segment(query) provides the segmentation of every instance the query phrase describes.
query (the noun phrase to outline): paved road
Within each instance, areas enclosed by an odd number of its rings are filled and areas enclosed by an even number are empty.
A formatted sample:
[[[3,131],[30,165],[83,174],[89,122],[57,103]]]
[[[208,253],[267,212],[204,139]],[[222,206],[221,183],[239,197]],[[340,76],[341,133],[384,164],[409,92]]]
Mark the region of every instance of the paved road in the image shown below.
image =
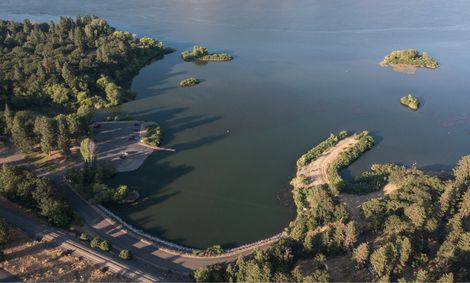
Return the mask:
[[[89,247],[82,242],[78,240],[72,235],[61,229],[51,227],[35,217],[27,214],[9,205],[7,201],[2,199],[0,207],[0,216],[4,218],[11,224],[16,226],[34,238],[39,238],[48,243],[48,245],[61,247],[66,250],[73,250],[75,255],[82,256],[91,262],[101,267],[106,267],[115,273],[124,275],[135,281],[148,282],[163,280],[164,278],[150,275],[140,270],[135,263],[127,262],[121,260],[109,253],[101,253]]]

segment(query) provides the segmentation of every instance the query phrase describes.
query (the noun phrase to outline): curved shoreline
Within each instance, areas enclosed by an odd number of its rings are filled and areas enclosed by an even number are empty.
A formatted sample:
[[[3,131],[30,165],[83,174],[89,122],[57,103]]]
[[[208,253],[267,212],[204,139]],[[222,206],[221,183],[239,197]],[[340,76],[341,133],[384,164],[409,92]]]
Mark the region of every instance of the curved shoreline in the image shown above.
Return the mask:
[[[171,254],[187,258],[198,259],[213,259],[217,262],[224,262],[227,260],[235,260],[238,256],[250,254],[254,250],[258,248],[266,248],[281,238],[285,233],[284,231],[265,239],[226,250],[223,253],[214,255],[196,255],[192,253],[199,250],[176,244],[158,237],[150,235],[134,227],[101,205],[95,206],[104,217],[109,219],[119,225],[125,232],[134,234],[145,239],[141,241],[148,241],[152,244]],[[310,181],[312,185],[328,184],[330,181],[328,177],[328,169],[330,166],[342,152],[352,147],[358,142],[357,135],[353,135],[340,140],[334,145],[326,149],[323,153],[310,163],[297,169],[296,177],[303,176],[307,177]]]

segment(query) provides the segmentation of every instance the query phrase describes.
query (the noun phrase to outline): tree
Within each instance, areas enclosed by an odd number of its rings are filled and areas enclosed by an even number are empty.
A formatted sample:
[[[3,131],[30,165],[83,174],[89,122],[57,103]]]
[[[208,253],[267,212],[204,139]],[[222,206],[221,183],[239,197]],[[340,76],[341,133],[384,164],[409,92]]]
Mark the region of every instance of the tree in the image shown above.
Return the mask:
[[[113,201],[117,203],[119,203],[125,200],[129,193],[129,190],[127,186],[125,185],[121,185],[113,191]]]
[[[411,221],[416,227],[422,227],[426,218],[426,214],[425,209],[421,206],[417,204],[412,204],[412,205],[405,208],[405,214]]]
[[[25,152],[30,152],[33,150],[35,142],[35,138],[33,130],[34,124],[31,113],[24,111],[20,111],[16,113],[11,130],[11,133],[13,141],[20,151]]]
[[[403,269],[408,261],[410,257],[411,251],[412,251],[411,244],[410,240],[406,237],[399,241],[399,262],[401,269]]]
[[[109,243],[105,240],[104,240],[100,242],[99,247],[102,251],[110,251],[111,247]]]
[[[355,260],[359,267],[363,267],[367,261],[369,257],[369,248],[367,243],[361,243],[353,252],[353,259]]]
[[[208,267],[204,266],[205,267],[198,268],[194,273],[194,278],[196,282],[206,282],[210,281],[211,277],[210,272]]]
[[[119,254],[119,257],[123,259],[128,260],[132,259],[132,254],[129,250],[125,249],[123,250],[121,250]]]
[[[62,114],[61,114],[56,117],[57,123],[58,132],[57,139],[57,146],[60,151],[65,155],[70,155],[71,140],[70,133],[68,129],[68,125],[66,116]]]
[[[48,154],[56,148],[56,138],[57,136],[56,121],[47,117],[43,116],[38,116],[35,121],[34,128],[34,132],[39,136],[41,149],[43,152]]]
[[[470,181],[470,155],[461,158],[458,163],[456,168],[455,168],[453,172],[457,183],[464,183]]]
[[[5,104],[4,115],[5,123],[4,134],[7,135],[9,134],[13,125],[14,116],[10,109],[8,104]]]
[[[99,248],[101,241],[102,240],[98,237],[95,237],[91,240],[90,245],[93,248]]]
[[[110,82],[112,83],[108,83],[105,89],[106,95],[106,97],[110,105],[113,106],[120,104],[125,96],[125,93],[123,89],[114,83]]]
[[[0,247],[2,247],[8,242],[10,238],[9,227],[5,220],[4,219],[0,219]]]
[[[80,147],[80,151],[82,156],[84,160],[87,165],[92,167],[94,163],[95,159],[95,144],[93,140],[89,138],[86,138],[81,142]]]
[[[441,276],[436,282],[439,283],[450,283],[454,282],[454,278],[453,273],[449,272],[451,273],[446,273]]]
[[[388,243],[385,245],[380,247],[375,251],[371,254],[370,261],[374,269],[378,276],[390,275],[391,271],[395,268],[393,263],[397,255],[396,249],[392,243]]]

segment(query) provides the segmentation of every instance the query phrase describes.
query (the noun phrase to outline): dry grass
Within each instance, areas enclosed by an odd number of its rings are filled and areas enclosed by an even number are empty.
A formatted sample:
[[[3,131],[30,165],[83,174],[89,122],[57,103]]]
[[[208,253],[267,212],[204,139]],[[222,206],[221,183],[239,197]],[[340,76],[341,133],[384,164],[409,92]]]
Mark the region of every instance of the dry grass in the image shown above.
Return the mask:
[[[12,229],[11,240],[5,249],[6,260],[0,264],[0,267],[26,281],[41,282],[74,282],[78,281],[85,282],[123,282],[127,279],[107,271],[102,271],[85,260],[81,258],[71,255],[59,248],[52,248],[39,241],[34,241],[19,229]]]

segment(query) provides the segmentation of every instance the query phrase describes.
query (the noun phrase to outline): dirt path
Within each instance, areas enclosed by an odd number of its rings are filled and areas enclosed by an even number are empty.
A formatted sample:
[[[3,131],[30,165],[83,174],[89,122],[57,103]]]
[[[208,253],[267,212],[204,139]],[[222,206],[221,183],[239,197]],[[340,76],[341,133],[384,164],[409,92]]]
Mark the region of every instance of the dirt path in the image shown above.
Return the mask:
[[[328,176],[328,169],[332,162],[336,160],[339,154],[343,152],[358,142],[355,135],[353,135],[344,139],[340,141],[333,147],[327,150],[322,154],[315,160],[309,164],[298,169],[297,176],[303,175],[307,177],[308,182],[307,186],[320,185],[329,183]]]

